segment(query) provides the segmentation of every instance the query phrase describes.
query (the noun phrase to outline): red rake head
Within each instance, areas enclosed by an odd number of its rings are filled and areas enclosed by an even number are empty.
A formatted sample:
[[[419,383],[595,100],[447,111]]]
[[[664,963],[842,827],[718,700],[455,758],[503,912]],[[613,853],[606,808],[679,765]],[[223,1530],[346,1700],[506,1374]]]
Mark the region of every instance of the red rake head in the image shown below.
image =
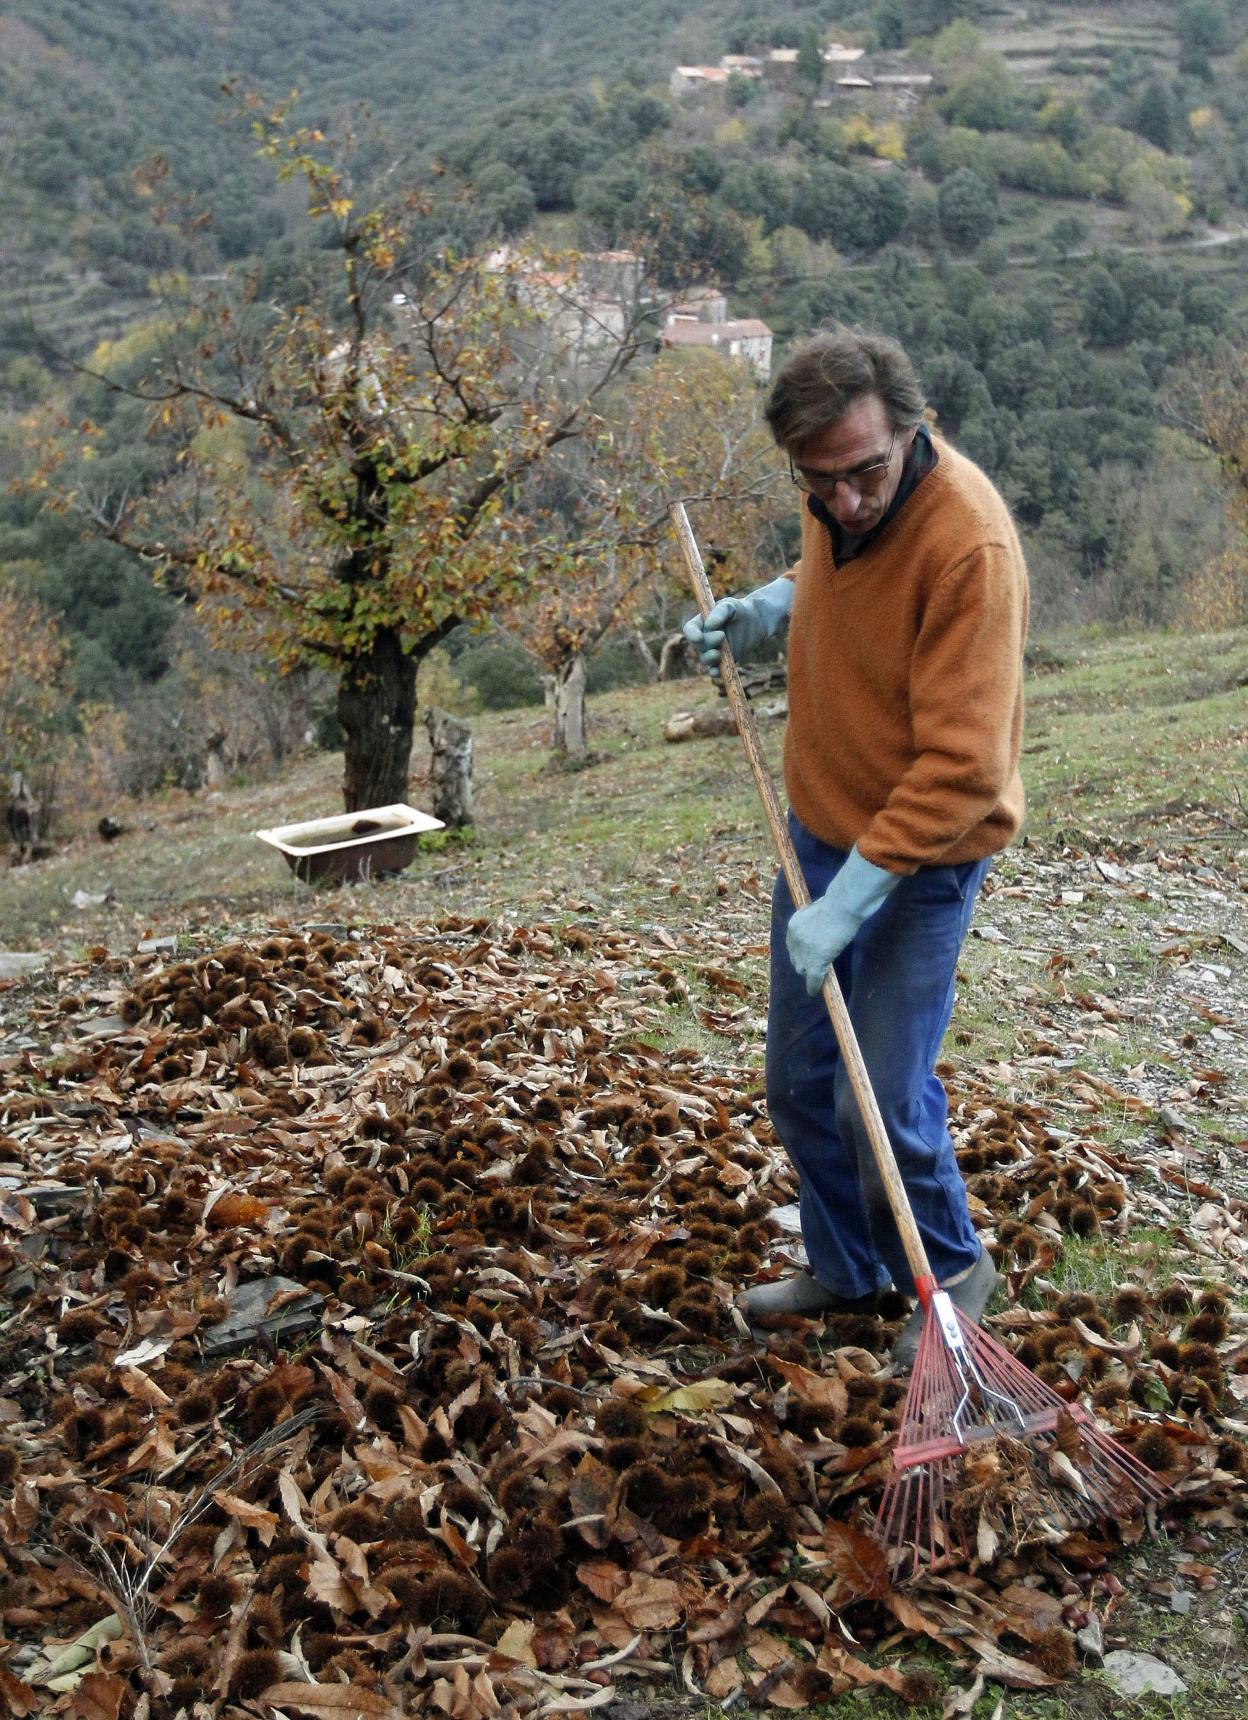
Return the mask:
[[[1108,1435],[1082,1407],[1066,1403],[999,1343],[959,1312],[942,1292],[928,1306],[894,1457],[894,1468],[879,1510],[875,1530],[892,1555],[894,1582],[976,1555],[984,1562],[1025,1540],[1059,1540],[1075,1529],[1131,1518],[1164,1497],[1166,1489],[1146,1466]]]

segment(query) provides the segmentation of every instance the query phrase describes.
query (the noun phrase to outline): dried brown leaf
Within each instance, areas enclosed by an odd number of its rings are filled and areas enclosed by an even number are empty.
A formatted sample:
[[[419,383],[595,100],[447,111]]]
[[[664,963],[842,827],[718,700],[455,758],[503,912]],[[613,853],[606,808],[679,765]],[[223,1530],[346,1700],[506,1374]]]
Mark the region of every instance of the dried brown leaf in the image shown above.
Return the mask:
[[[128,1681],[118,1675],[106,1672],[92,1671],[83,1677],[67,1700],[64,1712],[67,1720],[119,1720],[122,1705],[129,1691]]]
[[[781,1374],[794,1394],[802,1401],[829,1412],[838,1418],[844,1418],[848,1409],[848,1397],[844,1380],[838,1375],[827,1375],[804,1367],[797,1363],[771,1357],[768,1364]]]
[[[301,1682],[281,1682],[268,1687],[264,1692],[264,1700],[273,1707],[293,1710],[313,1715],[315,1720],[399,1720],[399,1709],[395,1702],[367,1686],[355,1683],[327,1684],[308,1684]]]
[[[633,1575],[628,1585],[614,1600],[613,1609],[634,1630],[672,1629],[684,1614],[684,1599],[680,1586],[670,1579],[653,1577],[638,1573]]]

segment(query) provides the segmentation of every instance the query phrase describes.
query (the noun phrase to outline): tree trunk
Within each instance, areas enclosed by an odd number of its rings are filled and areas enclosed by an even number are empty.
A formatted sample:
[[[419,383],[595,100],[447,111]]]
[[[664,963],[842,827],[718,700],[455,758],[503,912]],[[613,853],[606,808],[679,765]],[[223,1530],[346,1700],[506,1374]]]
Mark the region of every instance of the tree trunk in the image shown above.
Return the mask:
[[[469,725],[446,712],[431,707],[425,713],[424,720],[432,748],[431,774],[433,815],[451,828],[463,828],[472,825],[474,820],[471,773],[472,769],[473,737]]]
[[[659,680],[665,681],[687,674],[694,656],[692,649],[681,631],[670,636],[664,641],[659,661]]]
[[[584,655],[578,652],[558,666],[555,677],[554,717],[552,743],[556,753],[569,758],[583,759],[587,750],[585,710],[586,665]]]
[[[344,733],[344,805],[349,812],[402,802],[406,795],[415,716],[416,660],[403,651],[400,635],[393,629],[379,629],[370,650],[357,656],[344,669],[338,687],[337,714]]]
[[[657,683],[661,678],[660,665],[638,625],[628,629],[628,638],[641,663],[648,682],[652,684]]]

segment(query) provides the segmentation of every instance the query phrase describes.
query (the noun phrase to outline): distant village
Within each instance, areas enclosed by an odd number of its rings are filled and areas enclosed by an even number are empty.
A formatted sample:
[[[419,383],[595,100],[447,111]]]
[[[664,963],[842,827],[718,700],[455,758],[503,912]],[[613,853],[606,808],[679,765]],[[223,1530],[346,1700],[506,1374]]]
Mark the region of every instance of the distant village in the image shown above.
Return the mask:
[[[866,48],[830,42],[819,51],[827,71],[822,91],[813,98],[815,107],[830,107],[839,96],[870,90],[884,90],[896,94],[906,106],[908,98],[914,100],[933,83],[932,74],[906,68],[896,55],[883,53],[868,60]],[[737,54],[723,56],[717,65],[684,65],[673,68],[668,83],[674,97],[681,97],[726,85],[733,78],[762,82],[784,90],[794,83],[800,50],[793,48],[775,48],[757,55]]]
[[[642,258],[630,250],[583,252],[571,273],[524,264],[514,287],[541,315],[542,341],[559,347],[570,362],[621,339],[646,291]],[[718,285],[706,284],[686,289],[660,305],[658,342],[667,349],[700,348],[746,366],[761,383],[770,379],[774,334],[767,323],[756,317],[731,317],[726,297]],[[932,74],[908,68],[904,56],[885,52],[870,56],[865,48],[832,41],[819,49],[826,72],[819,92],[811,95],[812,106],[825,109],[865,91],[890,94],[900,109],[913,105],[932,83]],[[715,65],[677,65],[668,80],[674,98],[689,98],[727,87],[731,79],[759,82],[780,91],[794,87],[800,51],[796,48],[774,48],[754,54],[727,54]],[[504,273],[519,261],[511,246],[503,244],[487,260],[486,267]],[[396,310],[406,304],[401,294],[395,297]]]

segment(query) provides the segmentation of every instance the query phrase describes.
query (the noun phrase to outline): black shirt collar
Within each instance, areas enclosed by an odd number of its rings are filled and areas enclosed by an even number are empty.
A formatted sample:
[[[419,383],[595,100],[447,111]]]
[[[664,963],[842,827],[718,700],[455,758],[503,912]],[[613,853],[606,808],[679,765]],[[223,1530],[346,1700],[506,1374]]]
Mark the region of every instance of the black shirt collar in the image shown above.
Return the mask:
[[[876,524],[863,534],[855,535],[842,529],[824,503],[814,493],[807,496],[807,506],[812,515],[826,527],[830,534],[834,563],[839,566],[855,559],[893,519],[921,482],[938,463],[938,454],[926,424],[920,422],[908,452],[896,493],[886,512]]]

